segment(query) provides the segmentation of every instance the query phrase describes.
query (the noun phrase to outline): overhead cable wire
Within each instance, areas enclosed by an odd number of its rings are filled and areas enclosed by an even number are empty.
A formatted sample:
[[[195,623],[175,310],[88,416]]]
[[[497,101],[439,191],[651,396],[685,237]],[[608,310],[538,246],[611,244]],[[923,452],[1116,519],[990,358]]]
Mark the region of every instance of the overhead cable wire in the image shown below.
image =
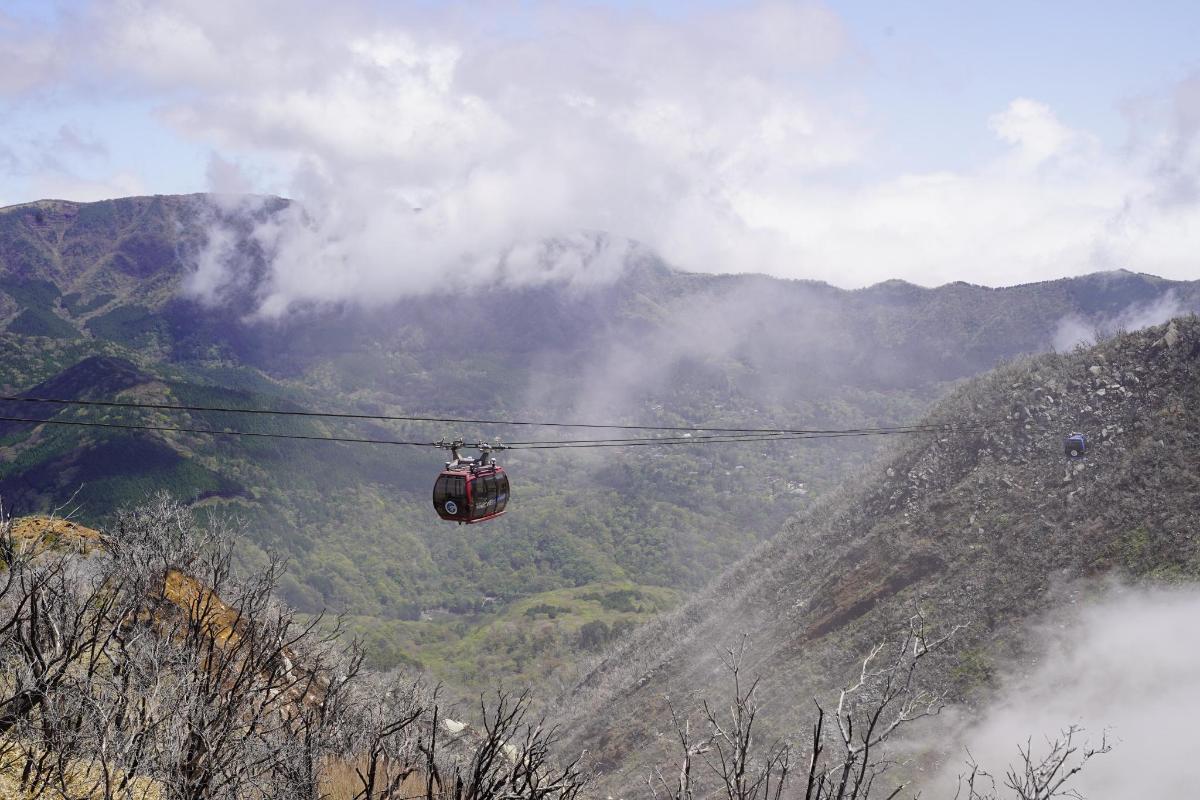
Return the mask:
[[[699,444],[769,442],[843,438],[854,437],[901,435],[919,433],[935,433],[942,432],[946,429],[918,429],[863,431],[838,431],[834,432],[763,435],[728,438],[712,437],[698,442],[693,439],[665,440],[646,439],[638,440],[595,440],[590,442],[576,443],[550,442],[542,444],[522,444],[505,445],[506,448],[521,450],[556,449],[585,449],[589,448],[676,445],[692,443]]]
[[[527,442],[499,445],[498,449],[530,450],[541,449],[577,449],[605,447],[663,446],[726,443],[747,443],[839,438],[857,436],[897,435],[902,434],[939,432],[944,428],[909,428],[903,429],[872,431],[856,431],[852,430],[817,433],[795,433],[777,432],[761,435],[738,435],[695,437]],[[55,419],[46,419],[0,416],[0,422],[40,425],[51,425],[197,434],[201,435],[230,436],[381,445],[448,448],[448,443],[318,435],[290,434],[186,427]],[[464,443],[462,448],[471,449],[476,445]]]
[[[202,434],[218,436],[237,436],[318,441],[387,445],[440,447],[440,443],[365,438],[272,433],[266,432],[238,431],[172,426],[142,425],[74,420],[24,418],[0,416],[0,422],[27,423],[37,425],[45,424],[54,425],[92,427],[129,430],[138,430]]]
[[[426,422],[471,425],[491,425],[679,432],[704,431],[720,433],[775,434],[842,433],[837,429],[807,429],[724,427],[702,425],[682,426],[666,426],[524,420],[484,419],[399,415],[380,415],[346,412],[236,408],[196,405],[88,400],[75,400],[26,396],[0,396],[0,402],[14,402],[70,406],[122,408],[150,410],[242,414],[401,422]],[[851,429],[857,431],[877,431],[892,430],[898,427],[925,427],[921,426],[894,426],[886,427]]]
[[[780,430],[746,433],[688,434],[677,436],[595,439],[515,441],[507,441],[502,444],[506,448],[513,448],[544,445],[620,444],[625,442],[648,443],[682,443],[712,440],[747,441],[768,440],[785,436],[790,437],[861,435],[931,432],[930,433],[976,430],[976,427],[930,424],[860,429],[838,429],[806,431],[796,431]]]

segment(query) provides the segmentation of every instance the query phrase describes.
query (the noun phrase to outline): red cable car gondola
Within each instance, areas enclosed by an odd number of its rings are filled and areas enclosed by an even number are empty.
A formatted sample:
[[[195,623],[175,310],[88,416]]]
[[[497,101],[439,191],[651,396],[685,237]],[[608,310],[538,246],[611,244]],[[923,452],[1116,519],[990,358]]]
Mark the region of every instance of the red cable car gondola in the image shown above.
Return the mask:
[[[480,458],[458,457],[456,446],[452,451],[455,458],[447,464],[436,480],[433,492],[433,501],[435,509],[441,519],[467,525],[492,519],[504,513],[509,497],[509,482],[504,470],[489,456],[486,447]]]

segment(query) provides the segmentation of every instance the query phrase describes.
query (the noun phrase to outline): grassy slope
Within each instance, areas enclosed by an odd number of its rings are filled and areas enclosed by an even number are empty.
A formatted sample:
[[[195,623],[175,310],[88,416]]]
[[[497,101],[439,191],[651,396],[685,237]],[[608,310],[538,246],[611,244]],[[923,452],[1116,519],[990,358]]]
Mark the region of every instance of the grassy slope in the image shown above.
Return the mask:
[[[420,621],[357,619],[357,632],[363,635],[376,663],[384,665],[409,660],[456,686],[487,686],[502,680],[533,686],[558,685],[574,674],[580,661],[591,658],[614,639],[625,635],[635,626],[678,604],[681,594],[677,590],[622,581],[609,581],[539,593],[485,613],[464,618],[434,611]]]

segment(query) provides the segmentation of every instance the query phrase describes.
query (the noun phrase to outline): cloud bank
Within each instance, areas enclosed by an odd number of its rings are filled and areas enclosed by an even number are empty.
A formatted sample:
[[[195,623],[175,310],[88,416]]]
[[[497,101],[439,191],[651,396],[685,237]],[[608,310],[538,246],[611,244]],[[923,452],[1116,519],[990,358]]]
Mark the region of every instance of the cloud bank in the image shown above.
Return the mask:
[[[820,3],[759,2],[694,10],[667,19],[644,10],[536,2],[389,6],[371,3],[96,0],[41,31],[0,25],[0,46],[15,59],[0,92],[71,92],[145,99],[165,126],[214,152],[208,178],[214,191],[279,191],[298,201],[257,233],[276,260],[262,308],[268,316],[311,301],[382,302],[401,295],[522,274],[518,253],[538,252],[545,240],[598,231],[641,242],[681,269],[716,272],[763,272],[857,286],[896,276],[929,285],[959,279],[998,285],[1121,267],[1178,277],[1194,276],[1200,243],[1199,77],[1132,106],[1130,140],[1118,149],[1072,127],[1031,92],[977,122],[982,135],[995,137],[996,154],[968,169],[887,174],[874,167],[888,130],[855,83],[868,61],[833,9]]]
[[[975,723],[954,739],[964,743],[974,758],[1000,780],[1005,766],[1016,761],[1016,747],[1031,737],[1035,753],[1046,753],[1045,736],[1055,737],[1061,729],[1074,723],[1086,729],[1083,737],[1095,745],[1107,729],[1114,750],[1091,761],[1071,784],[1086,797],[1120,800],[1192,796],[1200,782],[1200,762],[1196,758],[1196,720],[1200,712],[1200,640],[1190,635],[1200,610],[1200,590],[1192,589],[1114,590],[1109,598],[1070,614],[1061,614],[1037,634],[1046,643],[1041,653],[1008,679],[999,698]],[[959,751],[957,764],[947,769],[931,786],[953,786],[966,752]]]

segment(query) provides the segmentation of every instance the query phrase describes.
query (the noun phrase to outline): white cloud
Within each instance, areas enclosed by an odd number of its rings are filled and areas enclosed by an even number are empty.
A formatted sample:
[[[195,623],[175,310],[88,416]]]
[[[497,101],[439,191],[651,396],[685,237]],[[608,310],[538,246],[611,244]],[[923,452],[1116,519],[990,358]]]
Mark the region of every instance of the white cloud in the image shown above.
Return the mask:
[[[208,191],[220,198],[250,194],[253,190],[252,180],[241,166],[214,153],[210,157],[206,173],[206,177],[208,184]]]
[[[1128,149],[1114,150],[1057,117],[1053,109],[1031,97],[1018,98],[977,125],[996,137],[1002,153],[967,170],[885,175],[872,168],[874,149],[887,133],[854,88],[857,52],[836,15],[822,4],[765,3],[689,13],[668,22],[647,12],[517,2],[386,8],[371,4],[101,0],[67,24],[54,51],[74,53],[72,86],[153,97],[169,126],[215,150],[225,163],[261,165],[239,175],[288,175],[283,185],[255,185],[259,191],[283,191],[304,206],[259,232],[278,254],[275,278],[264,301],[275,310],[315,300],[382,300],[464,279],[486,282],[513,248],[536,248],[543,239],[599,230],[642,241],[681,268],[703,271],[758,271],[856,286],[895,276],[930,285],[956,279],[1001,284],[1121,267],[1179,277],[1195,276],[1200,248],[1200,205],[1190,200],[1200,166],[1195,144],[1200,92],[1181,86],[1172,99],[1137,120],[1143,135]]]
[[[1001,140],[1017,146],[1021,155],[1035,163],[1039,163],[1062,153],[1079,135],[1062,124],[1047,105],[1025,98],[1014,100],[1004,111],[991,116],[990,127]]]
[[[1156,300],[1146,303],[1134,303],[1107,318],[1093,319],[1090,323],[1077,315],[1068,315],[1059,321],[1053,340],[1055,351],[1068,352],[1079,345],[1089,346],[1100,340],[1124,331],[1135,331],[1147,327],[1161,324],[1188,311],[1180,301],[1174,291],[1168,291]]]
[[[263,301],[267,314],[313,300],[383,302],[398,295],[467,281],[485,285],[502,265],[508,279],[522,279],[515,254],[541,248],[541,241],[600,230],[645,241],[685,264],[691,252],[724,269],[745,255],[743,241],[758,236],[733,209],[734,194],[753,183],[775,184],[856,159],[856,134],[806,96],[797,80],[772,81],[760,74],[767,66],[811,70],[836,57],[843,43],[835,18],[820,8],[770,4],[699,20],[683,31],[648,17],[618,18],[609,13],[542,10],[513,24],[539,29],[535,45],[524,35],[497,36],[469,25],[449,34],[385,25],[356,25],[353,16],[326,19],[320,11],[289,52],[289,71],[256,51],[278,49],[258,38],[233,48],[222,36],[256,27],[247,20],[212,22],[204,11],[182,5],[115,20],[105,49],[122,49],[124,70],[156,64],[142,79],[150,87],[175,74],[205,88],[186,102],[167,102],[163,115],[179,129],[230,149],[267,151],[294,165],[288,191],[301,204],[258,232],[277,262],[274,279]],[[323,34],[309,61],[296,54],[325,26],[338,34]]]
[[[65,60],[64,54],[55,47],[53,40],[44,30],[29,30],[26,25],[0,10],[0,64],[4,65],[0,72],[0,95],[28,90],[45,84],[58,77]]]
[[[1192,796],[1200,782],[1200,764],[1195,757],[1195,719],[1200,710],[1200,642],[1183,632],[1193,630],[1200,607],[1200,591],[1192,590],[1115,590],[1113,595],[1072,615],[1062,614],[1039,633],[1045,645],[1041,652],[1008,680],[999,698],[980,715],[977,723],[957,735],[979,764],[1002,777],[1004,766],[1016,760],[1016,746],[1031,738],[1035,749],[1045,753],[1045,736],[1054,737],[1067,725],[1082,725],[1087,740],[1097,745],[1106,730],[1115,746],[1110,753],[1096,757],[1071,784],[1085,796],[1118,800]],[[956,764],[929,785],[942,787],[954,785],[954,775],[963,770]],[[966,757],[962,751],[953,760]]]

